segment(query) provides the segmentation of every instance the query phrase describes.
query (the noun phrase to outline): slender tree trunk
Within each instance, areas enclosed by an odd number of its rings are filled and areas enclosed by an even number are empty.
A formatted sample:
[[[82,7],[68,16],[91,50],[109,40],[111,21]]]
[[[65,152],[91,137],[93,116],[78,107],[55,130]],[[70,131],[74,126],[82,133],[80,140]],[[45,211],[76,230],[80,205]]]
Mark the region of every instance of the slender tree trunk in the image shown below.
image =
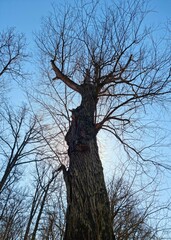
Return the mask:
[[[67,197],[68,205],[66,217],[66,227],[64,240],[113,240],[114,238],[112,226],[112,218],[111,218],[109,201],[104,180],[103,170],[101,162],[99,157],[96,139],[96,131],[94,121],[94,114],[97,102],[97,98],[94,86],[89,84],[84,84],[82,94],[82,102],[80,106],[72,111],[72,124],[66,136],[66,140],[69,147],[69,151],[70,163],[68,171],[64,171],[64,175],[67,189]]]
[[[36,221],[34,229],[32,235],[31,240],[35,240],[36,239],[36,235],[38,228],[41,217],[45,203],[45,202],[49,188],[50,184],[49,183],[46,189],[41,203],[38,215]]]
[[[28,222],[26,228],[24,236],[24,240],[28,240],[29,238],[30,230],[33,219],[36,213],[40,202],[43,196],[43,194],[44,193],[40,192],[39,186],[40,186],[38,182],[35,190],[35,193],[32,201],[31,206]]]
[[[4,186],[6,183],[8,179],[11,172],[12,168],[10,164],[7,165],[9,166],[7,166],[4,174],[0,182],[0,194],[3,190]]]

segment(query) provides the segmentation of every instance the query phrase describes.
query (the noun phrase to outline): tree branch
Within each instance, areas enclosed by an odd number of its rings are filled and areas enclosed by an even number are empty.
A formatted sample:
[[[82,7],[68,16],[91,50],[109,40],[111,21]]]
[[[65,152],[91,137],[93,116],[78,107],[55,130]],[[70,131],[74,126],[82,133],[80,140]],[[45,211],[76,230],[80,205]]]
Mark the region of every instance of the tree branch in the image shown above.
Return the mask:
[[[58,67],[56,65],[54,60],[51,60],[51,62],[52,68],[56,75],[56,78],[55,76],[54,80],[56,79],[60,79],[69,87],[75,91],[80,93],[80,86],[74,82],[60,71]]]

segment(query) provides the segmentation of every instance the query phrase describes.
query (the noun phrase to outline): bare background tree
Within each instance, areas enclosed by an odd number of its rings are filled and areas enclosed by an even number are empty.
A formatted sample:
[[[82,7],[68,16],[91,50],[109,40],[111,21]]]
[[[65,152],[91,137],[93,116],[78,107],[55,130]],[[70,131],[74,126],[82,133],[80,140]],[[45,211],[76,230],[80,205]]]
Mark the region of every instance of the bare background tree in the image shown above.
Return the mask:
[[[23,76],[23,63],[26,59],[27,55],[25,52],[25,48],[26,44],[24,35],[22,34],[18,34],[13,27],[0,33],[0,77],[2,82],[2,77],[4,77],[4,75],[9,75],[13,77],[15,79],[19,76]]]
[[[30,117],[26,107],[23,107],[15,113],[12,109],[6,106],[6,108],[1,110],[0,114],[1,118],[1,134],[0,138],[1,148],[0,146],[1,152],[0,154],[1,158],[1,168],[0,175],[1,179],[0,184],[0,193],[4,188],[8,188],[18,177],[20,177],[21,173],[19,169],[22,164],[30,163],[36,161],[41,161],[37,158],[41,150],[42,152],[44,147],[41,135],[41,131],[40,127],[37,122],[36,117]]]

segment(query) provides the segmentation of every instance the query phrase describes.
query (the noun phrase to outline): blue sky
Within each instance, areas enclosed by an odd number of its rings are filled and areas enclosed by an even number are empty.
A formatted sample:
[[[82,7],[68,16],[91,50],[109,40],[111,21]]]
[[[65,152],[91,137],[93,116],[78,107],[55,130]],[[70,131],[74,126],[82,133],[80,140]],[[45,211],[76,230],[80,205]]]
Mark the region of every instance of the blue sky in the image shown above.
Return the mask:
[[[26,34],[26,37],[28,38],[28,42],[32,40],[32,32],[39,28],[42,16],[44,16],[48,14],[51,9],[51,1],[47,0],[0,0],[0,29],[3,29],[7,27],[16,27],[17,30]]]
[[[25,33],[28,37],[31,36],[32,32],[33,31],[39,28],[42,16],[46,16],[51,10],[51,6],[53,2],[59,6],[65,2],[60,0],[55,1],[47,0],[0,0],[0,29],[5,29],[3,28],[14,26],[16,27],[18,31],[21,31]],[[151,4],[152,9],[156,10],[156,13],[152,14],[151,18],[152,22],[160,22],[166,20],[167,18],[171,18],[171,1],[169,0],[151,0],[150,6]],[[73,2],[70,0],[70,1],[68,0],[68,2]]]
[[[168,18],[171,17],[171,1],[169,0],[152,0],[151,2],[151,6],[154,6],[154,11],[156,8],[157,13],[156,11],[156,20],[157,18],[159,22],[161,18],[163,21],[164,19],[168,17]]]

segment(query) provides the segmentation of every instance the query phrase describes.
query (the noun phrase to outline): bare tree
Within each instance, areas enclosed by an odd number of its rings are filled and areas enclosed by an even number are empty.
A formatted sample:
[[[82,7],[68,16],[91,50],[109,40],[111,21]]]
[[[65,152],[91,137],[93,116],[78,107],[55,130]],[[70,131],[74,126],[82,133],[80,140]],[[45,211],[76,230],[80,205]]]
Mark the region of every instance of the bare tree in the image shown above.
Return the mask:
[[[26,216],[27,202],[27,195],[25,191],[20,187],[20,189],[16,187],[17,183],[16,181],[15,183],[3,192],[0,196],[0,204],[1,208],[0,213],[0,239],[2,240],[23,239],[23,235],[26,221],[27,214]]]
[[[116,239],[120,240],[135,239],[155,239],[159,239],[158,235],[157,228],[158,223],[154,221],[154,222],[151,226],[149,221],[150,216],[154,210],[154,199],[155,192],[151,192],[149,197],[144,194],[144,198],[148,198],[150,200],[141,199],[140,194],[139,194],[143,189],[137,190],[133,190],[132,183],[124,181],[123,176],[116,180],[114,177],[109,184],[108,189],[110,201],[112,212],[113,225]],[[155,211],[159,214],[162,207],[158,208],[155,208]],[[149,202],[144,206],[142,205],[146,202]]]
[[[22,70],[23,68],[23,63],[27,56],[25,52],[25,39],[23,34],[18,34],[13,27],[9,29],[5,30],[0,33],[0,78],[2,82],[2,77],[6,76],[4,75],[9,75],[16,78],[16,77],[24,75]]]
[[[123,145],[130,158],[136,155],[136,160],[144,162],[151,161],[143,155],[144,146],[135,145],[135,141],[130,141],[130,135],[137,127],[134,123],[134,116],[150,104],[167,101],[170,97],[171,82],[170,71],[170,63],[171,59],[169,45],[159,42],[153,38],[151,29],[145,27],[143,21],[148,12],[145,0],[137,1],[131,0],[124,2],[120,2],[102,10],[98,8],[98,3],[80,5],[76,8],[69,8],[62,14],[55,11],[50,17],[45,19],[42,32],[37,37],[37,44],[41,52],[43,61],[42,67],[49,78],[55,80],[60,88],[56,90],[59,103],[69,111],[65,100],[60,96],[60,92],[68,87],[75,94],[81,98],[81,105],[71,110],[71,121],[65,137],[68,147],[69,164],[67,169],[62,165],[67,191],[67,200],[68,206],[66,216],[65,240],[76,239],[114,239],[109,201],[104,180],[102,164],[100,160],[96,138],[98,132],[103,129],[113,134],[118,141]],[[67,114],[62,114],[64,121]],[[62,88],[58,80],[63,82]],[[152,162],[159,166],[159,162]]]
[[[0,192],[2,192],[4,188],[9,187],[15,180],[21,176],[21,173],[19,169],[20,165],[25,163],[37,161],[41,159],[37,157],[40,153],[39,148],[43,149],[43,144],[41,136],[41,130],[37,122],[36,117],[29,116],[28,111],[26,107],[22,107],[16,112],[7,106],[0,112],[1,126],[0,142],[1,144],[0,149],[1,149],[0,153],[1,159],[0,174],[1,178],[0,183]]]
[[[27,59],[28,55],[25,50],[26,44],[25,38],[23,34],[19,34],[16,30],[15,28],[9,28],[2,31],[0,33],[0,88],[1,92],[0,97],[0,102],[1,106],[4,102],[8,102],[7,101],[6,97],[10,91],[9,90],[11,86],[11,79],[15,81],[15,82],[20,79],[27,75],[25,71],[24,73],[24,63]]]
[[[48,227],[48,223],[43,220],[47,219],[51,211],[51,206],[51,202],[53,202],[52,197],[53,197],[53,193],[54,191],[57,196],[59,190],[60,193],[61,187],[61,183],[60,185],[60,189],[58,182],[61,182],[59,177],[58,176],[59,172],[58,169],[54,169],[50,164],[45,162],[41,162],[36,166],[36,170],[34,178],[34,186],[32,190],[33,191],[33,195],[31,196],[30,203],[30,207],[27,219],[27,223],[25,233],[23,238],[24,240],[31,239],[33,240],[39,238],[39,239],[43,239],[45,238],[41,238],[41,232],[44,232],[43,236],[47,238],[49,233],[50,235],[50,230],[48,233],[43,231]],[[49,207],[50,211],[48,212],[44,209],[48,209]],[[56,203],[56,206],[59,207],[58,203]],[[51,233],[53,233],[52,230]]]
[[[61,187],[57,188],[59,189],[52,194],[51,194],[46,204],[44,213],[42,219],[41,225],[39,227],[40,231],[39,229],[39,238],[43,240],[46,239],[53,239],[53,240],[57,239],[62,240],[64,235],[65,227],[65,223],[66,203],[66,191],[65,191],[63,186],[61,184]],[[61,182],[62,184],[64,183],[62,182]]]

